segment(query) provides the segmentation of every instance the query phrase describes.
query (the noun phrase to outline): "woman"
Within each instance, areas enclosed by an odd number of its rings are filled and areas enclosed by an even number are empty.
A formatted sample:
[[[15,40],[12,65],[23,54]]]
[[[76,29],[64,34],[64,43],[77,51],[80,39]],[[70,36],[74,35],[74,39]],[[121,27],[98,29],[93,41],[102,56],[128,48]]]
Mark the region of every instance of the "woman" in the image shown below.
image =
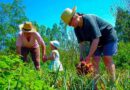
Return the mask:
[[[31,56],[34,63],[36,69],[39,70],[40,68],[40,49],[39,45],[41,46],[42,50],[42,59],[44,58],[46,50],[46,47],[44,42],[42,38],[38,32],[37,32],[35,28],[32,24],[31,22],[26,22],[24,23],[19,25],[19,29],[20,29],[19,35],[16,42],[16,50],[18,54],[22,56],[22,60],[25,62],[29,61],[28,60],[27,57],[30,52],[31,54]]]

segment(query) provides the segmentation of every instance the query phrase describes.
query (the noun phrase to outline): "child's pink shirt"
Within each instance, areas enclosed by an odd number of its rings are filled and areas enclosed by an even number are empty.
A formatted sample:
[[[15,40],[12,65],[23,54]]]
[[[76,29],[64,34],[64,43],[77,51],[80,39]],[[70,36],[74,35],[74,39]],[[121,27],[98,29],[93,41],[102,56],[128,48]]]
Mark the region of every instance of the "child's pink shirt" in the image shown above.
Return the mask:
[[[16,46],[23,47],[32,48],[36,48],[40,46],[38,45],[42,45],[45,44],[42,38],[38,32],[32,32],[31,34],[30,41],[28,41],[22,32],[23,31],[19,32],[19,34],[18,38],[16,42]]]

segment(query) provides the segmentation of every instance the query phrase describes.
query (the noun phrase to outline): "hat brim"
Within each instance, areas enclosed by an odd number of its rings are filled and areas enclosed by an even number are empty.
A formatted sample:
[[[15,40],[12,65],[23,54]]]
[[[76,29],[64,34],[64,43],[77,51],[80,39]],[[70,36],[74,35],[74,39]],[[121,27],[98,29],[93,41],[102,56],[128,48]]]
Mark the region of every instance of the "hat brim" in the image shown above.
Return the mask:
[[[49,43],[53,45],[53,41],[49,41],[51,42]]]
[[[72,17],[75,13],[77,8],[75,5],[72,10]]]
[[[50,41],[50,44],[55,47],[57,46],[55,46],[53,41]]]
[[[36,32],[36,27],[35,29],[34,25],[32,29],[28,31],[23,29],[24,24],[20,24],[19,26],[19,30],[23,32]]]
[[[54,41],[50,41],[50,44],[58,49],[60,47],[54,44]]]

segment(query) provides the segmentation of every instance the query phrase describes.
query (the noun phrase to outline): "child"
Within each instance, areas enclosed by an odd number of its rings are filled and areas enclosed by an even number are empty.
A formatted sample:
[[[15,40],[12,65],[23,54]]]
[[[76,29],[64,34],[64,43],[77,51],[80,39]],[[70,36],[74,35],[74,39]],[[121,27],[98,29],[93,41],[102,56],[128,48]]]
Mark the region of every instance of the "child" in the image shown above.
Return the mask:
[[[49,68],[51,71],[55,71],[60,70],[58,71],[63,71],[63,69],[62,65],[60,61],[60,56],[58,50],[60,45],[58,41],[54,40],[55,41],[50,41],[50,47],[52,51],[50,56],[47,57],[47,55],[43,60],[43,62],[46,62],[47,60],[51,60],[51,62]]]

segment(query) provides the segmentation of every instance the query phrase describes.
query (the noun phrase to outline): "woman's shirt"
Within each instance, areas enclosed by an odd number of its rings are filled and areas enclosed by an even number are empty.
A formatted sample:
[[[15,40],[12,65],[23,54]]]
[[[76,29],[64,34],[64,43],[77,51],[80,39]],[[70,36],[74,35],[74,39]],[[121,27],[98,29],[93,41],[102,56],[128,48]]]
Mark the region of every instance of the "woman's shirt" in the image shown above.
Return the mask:
[[[44,43],[43,39],[42,38],[38,32],[32,32],[31,35],[29,42],[25,36],[22,31],[20,33],[19,31],[19,35],[18,38],[16,42],[16,46],[23,47],[32,48],[36,48],[40,46],[38,45],[43,45]]]

